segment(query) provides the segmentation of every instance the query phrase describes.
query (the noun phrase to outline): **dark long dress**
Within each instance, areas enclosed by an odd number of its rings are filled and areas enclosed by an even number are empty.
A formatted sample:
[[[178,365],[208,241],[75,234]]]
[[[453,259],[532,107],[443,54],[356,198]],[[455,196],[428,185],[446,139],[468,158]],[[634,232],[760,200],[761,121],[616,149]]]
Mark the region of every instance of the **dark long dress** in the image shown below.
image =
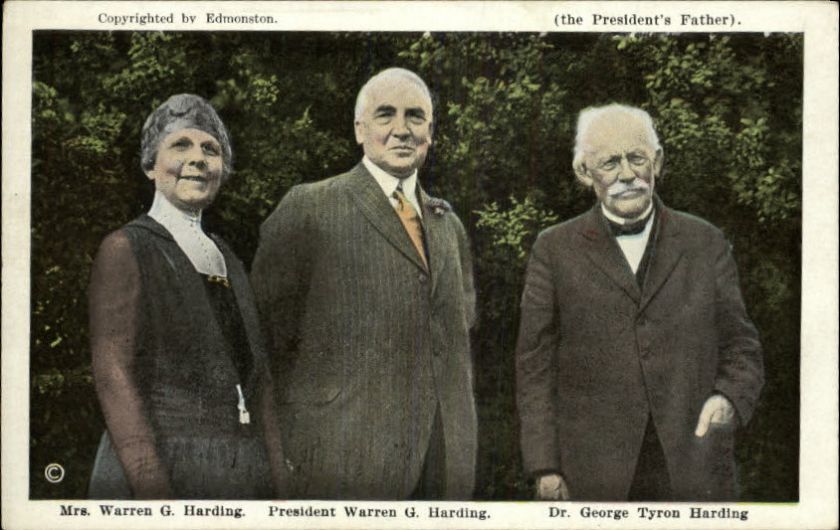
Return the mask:
[[[167,230],[145,214],[105,239],[94,264],[89,293],[94,376],[108,429],[103,435],[96,458],[89,491],[90,498],[110,498],[259,499],[272,497],[270,470],[257,406],[260,387],[268,375],[250,288],[242,266],[222,241],[214,237],[228,267],[228,283],[198,274]],[[249,414],[248,423],[242,423],[237,385],[241,388]]]

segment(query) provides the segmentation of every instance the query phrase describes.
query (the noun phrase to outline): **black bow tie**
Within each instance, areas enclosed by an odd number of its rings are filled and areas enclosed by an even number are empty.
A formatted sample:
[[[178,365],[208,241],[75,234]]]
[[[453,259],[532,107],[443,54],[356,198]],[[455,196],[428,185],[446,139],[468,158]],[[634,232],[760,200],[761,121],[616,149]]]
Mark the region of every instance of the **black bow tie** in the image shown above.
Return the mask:
[[[620,224],[608,219],[611,232],[615,237],[630,235],[636,235],[643,232],[650,217],[650,213],[647,216],[640,220],[624,224]]]

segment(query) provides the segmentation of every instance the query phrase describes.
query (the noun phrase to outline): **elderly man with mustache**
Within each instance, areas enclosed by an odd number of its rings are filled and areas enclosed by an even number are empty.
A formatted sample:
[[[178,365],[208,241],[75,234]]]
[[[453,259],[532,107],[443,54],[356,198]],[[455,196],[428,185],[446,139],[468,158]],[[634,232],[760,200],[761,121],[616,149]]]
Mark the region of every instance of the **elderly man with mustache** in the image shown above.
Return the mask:
[[[343,175],[293,187],[261,228],[260,244],[253,265],[252,280],[269,339],[277,390],[278,412],[291,471],[291,497],[321,499],[465,499],[472,495],[477,447],[477,420],[473,392],[469,329],[475,317],[471,259],[464,227],[447,202],[427,195],[417,177],[432,141],[433,108],[430,92],[421,78],[406,69],[390,68],[375,75],[360,89],[355,109],[355,139],[365,153],[359,165]]]
[[[731,247],[720,230],[696,217],[667,208],[653,191],[663,165],[663,152],[649,115],[641,109],[614,104],[583,110],[579,116],[573,166],[578,181],[594,190],[598,203],[587,213],[542,231],[532,249],[521,304],[521,319],[516,354],[518,409],[521,421],[521,444],[525,469],[535,480],[539,499],[623,501],[735,500],[736,488],[733,444],[735,429],[749,421],[763,383],[763,360],[758,335],[744,308]]]

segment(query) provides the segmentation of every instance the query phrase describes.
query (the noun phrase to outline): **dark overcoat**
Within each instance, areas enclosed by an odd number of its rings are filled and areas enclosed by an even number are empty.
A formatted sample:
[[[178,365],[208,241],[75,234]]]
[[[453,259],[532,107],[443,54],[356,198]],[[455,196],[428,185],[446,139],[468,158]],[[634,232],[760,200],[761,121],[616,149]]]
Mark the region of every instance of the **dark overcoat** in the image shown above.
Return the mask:
[[[627,498],[649,415],[653,421],[662,444],[674,495],[680,500],[722,500],[734,497],[733,428],[713,427],[704,438],[695,437],[694,432],[703,403],[716,392],[732,401],[741,424],[748,422],[763,384],[762,354],[757,332],[745,310],[731,249],[720,230],[699,218],[667,208],[657,199],[658,226],[644,284],[640,288],[598,206],[585,214],[541,232],[531,252],[521,304],[521,321],[516,354],[518,409],[521,421],[521,441],[525,470],[535,475],[548,471],[560,471],[567,481],[573,500],[619,501]]]
[[[430,270],[426,270],[392,205],[362,163],[349,172],[331,179],[293,187],[262,226],[251,278],[270,344],[280,424],[283,431],[286,454],[293,469],[290,488],[292,497],[331,499],[348,498],[403,499],[411,494],[417,483],[438,406],[441,416],[445,446],[445,497],[469,498],[473,490],[477,443],[477,427],[469,333],[474,317],[474,295],[471,260],[464,227],[446,203],[420,193]]]

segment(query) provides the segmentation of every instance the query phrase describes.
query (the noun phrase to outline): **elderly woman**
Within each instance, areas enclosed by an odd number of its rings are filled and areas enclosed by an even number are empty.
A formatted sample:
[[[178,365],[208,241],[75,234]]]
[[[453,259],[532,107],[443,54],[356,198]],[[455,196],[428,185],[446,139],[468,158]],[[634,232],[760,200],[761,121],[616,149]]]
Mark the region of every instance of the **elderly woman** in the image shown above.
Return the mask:
[[[279,497],[284,477],[284,459],[273,409],[271,383],[252,294],[243,265],[220,238],[201,229],[202,211],[212,203],[231,171],[232,155],[228,131],[211,105],[199,96],[184,94],[171,97],[148,117],[142,131],[141,167],[156,189],[151,210],[106,237],[94,262],[89,290],[90,329],[93,373],[107,428],[98,449],[89,491],[90,498],[181,499],[259,499],[272,497],[272,485]]]

